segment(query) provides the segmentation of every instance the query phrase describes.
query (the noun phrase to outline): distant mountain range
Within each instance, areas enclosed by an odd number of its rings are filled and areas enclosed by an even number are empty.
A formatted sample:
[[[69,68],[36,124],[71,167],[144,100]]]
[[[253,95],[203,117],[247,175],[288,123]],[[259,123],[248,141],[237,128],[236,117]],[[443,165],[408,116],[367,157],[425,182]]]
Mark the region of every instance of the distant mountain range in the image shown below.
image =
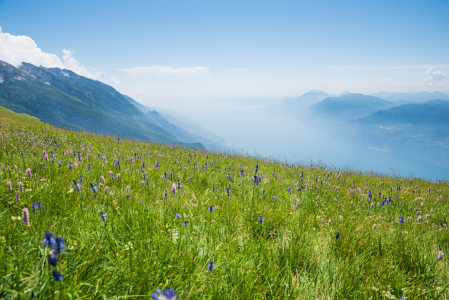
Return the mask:
[[[391,102],[400,102],[400,104],[419,102],[425,102],[431,100],[437,99],[444,100],[449,100],[449,94],[444,93],[436,91],[431,93],[429,92],[407,93],[393,93],[382,91],[371,95]]]
[[[203,137],[190,133],[188,127],[179,127],[166,119],[156,111],[142,111],[143,106],[127,96],[121,94],[109,85],[79,75],[69,70],[54,68],[38,67],[24,62],[18,69],[0,60],[0,105],[17,112],[34,116],[51,125],[76,130],[82,130],[124,137],[163,143],[178,144],[182,146],[206,149],[225,150],[226,142],[203,129],[202,133],[214,138],[221,143],[215,143]],[[191,121],[193,129],[197,132],[200,126]]]
[[[268,111],[292,116],[308,124],[321,127],[339,137],[377,150],[398,152],[410,155],[423,160],[447,167],[449,167],[449,95],[441,92],[398,93],[380,92],[370,96],[361,94],[349,93],[336,97],[331,97],[321,91],[311,91],[297,98],[288,98],[278,102],[267,108]]]
[[[449,101],[445,100],[433,100],[422,103],[406,104],[386,110],[382,110],[374,113],[369,116],[351,121],[344,125],[340,131],[344,137],[351,141],[359,143],[369,147],[408,154],[420,159],[428,161],[445,167],[449,167]]]
[[[336,122],[340,123],[367,116],[377,111],[391,108],[395,106],[395,104],[373,96],[369,96],[355,93],[351,93],[336,97],[328,97],[318,103],[311,106],[308,115],[308,119],[318,118],[321,120],[325,120],[328,122]]]

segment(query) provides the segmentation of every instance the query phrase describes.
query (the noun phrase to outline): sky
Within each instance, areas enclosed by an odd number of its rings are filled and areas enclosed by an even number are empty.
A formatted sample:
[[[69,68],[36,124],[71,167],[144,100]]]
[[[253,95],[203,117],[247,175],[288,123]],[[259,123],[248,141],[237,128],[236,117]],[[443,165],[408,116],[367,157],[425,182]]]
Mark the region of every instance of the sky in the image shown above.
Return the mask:
[[[38,65],[71,69],[81,75],[96,79],[111,85],[119,91],[145,104],[156,105],[201,99],[229,99],[297,97],[313,88],[334,94],[347,91],[372,94],[378,91],[401,92],[436,91],[449,92],[449,0],[403,1],[384,0],[368,1],[323,0],[305,1],[100,1],[56,1],[0,0],[0,59],[17,66],[23,61]]]

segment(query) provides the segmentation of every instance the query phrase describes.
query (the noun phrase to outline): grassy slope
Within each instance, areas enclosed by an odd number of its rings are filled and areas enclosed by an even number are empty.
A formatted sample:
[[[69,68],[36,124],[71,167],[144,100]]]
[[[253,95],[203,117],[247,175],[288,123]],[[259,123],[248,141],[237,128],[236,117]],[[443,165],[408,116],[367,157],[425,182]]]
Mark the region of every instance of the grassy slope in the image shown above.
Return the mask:
[[[357,173],[344,173],[337,179],[338,172],[302,166],[298,169],[242,156],[230,156],[125,140],[120,145],[108,136],[66,131],[52,127],[27,116],[0,109],[2,148],[0,152],[0,163],[6,170],[0,169],[1,212],[0,217],[0,298],[46,299],[75,298],[94,299],[141,295],[146,300],[155,288],[176,287],[180,299],[392,299],[401,295],[410,299],[448,299],[449,266],[446,258],[437,260],[438,250],[449,255],[449,234],[444,226],[448,221],[448,182],[432,183],[418,179],[391,178]],[[59,255],[57,267],[64,276],[63,282],[52,282],[45,255],[48,250],[41,246],[44,232],[48,229],[67,240],[66,255]],[[370,209],[364,188],[367,181],[373,193],[393,194],[394,204]],[[104,175],[108,193],[101,187],[95,200],[88,184],[99,180]],[[169,192],[168,200],[163,199],[164,193],[179,176],[183,188],[174,196]],[[30,210],[30,227],[15,219],[25,206]],[[256,163],[264,175],[258,187],[251,181]],[[43,148],[55,152],[55,165],[42,159]],[[85,177],[81,194],[73,190],[73,181],[81,176]],[[123,164],[120,170],[110,165],[119,151]],[[141,161],[151,184],[142,188]],[[40,200],[44,206],[43,212],[33,212],[29,205]],[[82,163],[66,153],[73,151],[82,151]],[[25,186],[18,202],[15,198],[21,181]],[[111,179],[110,171],[121,174],[121,181]],[[205,266],[214,260],[216,268],[210,273]],[[163,179],[163,173],[174,173],[173,180]],[[416,208],[421,211],[423,222],[417,222]],[[100,221],[100,211],[106,212],[107,222]],[[214,163],[206,170],[199,169],[206,162]],[[225,195],[225,188],[231,186],[231,198]],[[306,187],[305,191],[297,192],[295,184]],[[406,224],[398,224],[399,215],[405,217]],[[264,215],[265,223],[258,224],[258,215]],[[26,177],[25,168],[31,168],[31,178]],[[69,170],[68,162],[80,165]],[[240,164],[247,174],[240,177]],[[233,183],[226,179],[226,174],[232,174]],[[207,207],[213,205],[216,211],[207,212]],[[12,191],[8,190],[7,181],[12,181]],[[402,184],[402,191],[395,190],[396,184]],[[301,183],[299,174],[302,170],[305,177]],[[161,168],[154,168],[156,161],[161,163]],[[59,143],[51,146],[51,137]],[[61,169],[56,163],[63,160]],[[339,231],[339,240],[334,237]],[[105,158],[98,158],[97,152]]]
[[[5,82],[0,85],[0,105],[17,112],[33,115],[52,125],[75,130],[84,130],[97,132],[101,134],[109,134],[137,139],[161,142],[176,141],[175,137],[165,130],[144,118],[138,109],[128,103],[124,97],[113,97],[105,98],[105,94],[115,90],[104,84],[81,77],[79,81],[87,87],[76,85],[47,73],[49,79],[55,86],[49,86],[37,80],[23,72],[5,63],[0,63],[0,71],[5,78]],[[24,80],[8,80],[19,76]]]

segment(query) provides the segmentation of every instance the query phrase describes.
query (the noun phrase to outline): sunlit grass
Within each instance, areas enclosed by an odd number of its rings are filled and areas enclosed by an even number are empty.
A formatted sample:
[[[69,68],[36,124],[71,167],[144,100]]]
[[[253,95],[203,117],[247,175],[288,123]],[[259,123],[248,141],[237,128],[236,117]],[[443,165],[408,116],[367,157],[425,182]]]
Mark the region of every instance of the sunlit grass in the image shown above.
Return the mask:
[[[449,236],[447,232],[448,182],[431,182],[414,178],[396,178],[352,172],[346,172],[302,165],[289,166],[254,158],[175,148],[169,146],[124,140],[119,145],[116,138],[94,134],[64,131],[2,109],[1,117],[0,188],[1,201],[0,224],[0,297],[10,299],[84,298],[88,299],[119,298],[150,298],[154,289],[175,288],[180,299],[397,299],[401,296],[410,299],[447,299],[449,282],[447,261],[438,259],[439,252],[448,253]],[[52,280],[47,254],[51,251],[42,244],[46,229],[64,239],[68,248],[59,256],[56,268],[64,277],[60,283]],[[379,207],[379,192],[387,198],[391,195],[393,203]],[[28,208],[30,227],[22,222],[22,208]],[[42,201],[43,211],[32,212],[31,204]],[[256,164],[261,181],[257,186],[253,180]],[[171,185],[179,183],[183,186],[173,194]],[[94,200],[90,182],[99,188]],[[82,185],[81,192],[77,192],[73,179]],[[24,184],[17,201],[18,182]],[[377,199],[369,201],[368,194],[369,189]],[[209,262],[215,262],[214,270],[208,271]],[[107,220],[102,222],[100,212],[105,212]],[[404,224],[398,223],[400,215],[406,219]],[[102,183],[100,176],[104,176],[105,182],[101,188],[97,182]],[[26,175],[26,168],[31,168],[31,178]],[[120,154],[120,166],[113,165]],[[259,215],[264,217],[264,223],[257,222]],[[49,157],[47,163],[44,156],[44,149]],[[8,180],[13,188],[9,192]],[[226,188],[231,188],[229,197]]]

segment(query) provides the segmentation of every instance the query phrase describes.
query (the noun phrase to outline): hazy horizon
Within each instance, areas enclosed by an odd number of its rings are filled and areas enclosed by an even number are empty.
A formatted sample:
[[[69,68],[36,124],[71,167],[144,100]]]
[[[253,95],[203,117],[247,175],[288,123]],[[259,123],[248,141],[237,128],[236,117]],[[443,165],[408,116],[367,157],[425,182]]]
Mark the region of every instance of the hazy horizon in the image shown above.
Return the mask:
[[[135,0],[131,3],[92,1],[79,1],[75,3],[46,1],[40,2],[2,0],[0,4],[0,59],[17,66],[23,61],[47,67],[67,68],[81,75],[101,81],[144,104],[167,101],[173,103],[198,99],[232,98],[230,99],[297,97],[310,90],[321,90],[335,94],[348,90],[354,93],[372,94],[378,91],[401,92],[436,91],[449,92],[449,59],[447,55],[449,23],[449,3],[445,1],[378,1],[366,4],[355,0],[338,2],[327,0],[310,2],[292,1],[273,3],[269,1],[253,1],[217,3],[202,1],[159,3]]]

